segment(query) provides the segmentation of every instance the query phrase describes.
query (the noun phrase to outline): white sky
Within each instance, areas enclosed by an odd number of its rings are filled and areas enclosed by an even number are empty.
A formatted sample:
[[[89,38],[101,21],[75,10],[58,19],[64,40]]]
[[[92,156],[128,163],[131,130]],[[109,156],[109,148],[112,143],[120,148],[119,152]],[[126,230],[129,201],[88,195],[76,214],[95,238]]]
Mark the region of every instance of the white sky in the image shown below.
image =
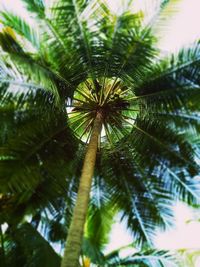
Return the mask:
[[[180,0],[178,6],[178,11],[169,18],[166,18],[163,23],[164,25],[159,34],[160,38],[159,48],[164,51],[175,51],[181,47],[189,44],[198,38],[200,38],[200,0]],[[180,204],[176,206],[175,210],[176,218],[176,224],[175,229],[164,233],[159,233],[155,241],[157,247],[165,249],[190,248],[196,248],[200,250],[200,223],[195,222],[185,223],[194,217],[193,213],[185,206]],[[117,223],[113,228],[111,236],[111,243],[108,247],[109,250],[115,249],[132,242],[132,238],[128,232],[124,230],[124,226]],[[3,4],[7,9],[11,9],[21,14],[23,9],[20,0],[0,0],[0,4]],[[153,3],[154,0],[136,0],[137,6],[139,8],[145,4]],[[118,1],[116,0],[108,0],[113,10],[116,10],[116,4],[123,0]],[[200,267],[200,262],[198,262],[195,267]]]
[[[167,26],[168,30],[165,33],[160,43],[160,48],[164,50],[172,51],[176,49],[178,49],[184,45],[190,44],[191,43],[200,38],[200,0],[181,0],[179,6],[179,11],[178,13],[172,17]]]
[[[175,214],[176,222],[174,229],[164,233],[159,233],[158,237],[156,238],[155,243],[157,247],[161,247],[164,249],[180,249],[184,248],[195,249],[199,249],[200,251],[200,238],[197,238],[197,235],[200,234],[200,223],[196,220],[200,219],[200,214],[195,213],[194,210],[181,203],[176,206],[174,210]]]

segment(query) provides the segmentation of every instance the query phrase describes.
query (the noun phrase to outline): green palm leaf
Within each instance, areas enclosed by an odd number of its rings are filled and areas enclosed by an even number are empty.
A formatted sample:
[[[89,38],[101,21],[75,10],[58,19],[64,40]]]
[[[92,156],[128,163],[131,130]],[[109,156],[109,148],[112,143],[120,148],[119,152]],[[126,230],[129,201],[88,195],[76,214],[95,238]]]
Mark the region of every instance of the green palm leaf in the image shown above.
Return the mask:
[[[6,255],[5,267],[14,266],[24,266],[22,267],[29,266],[50,266],[54,267],[60,265],[60,258],[55,252],[45,239],[33,228],[31,224],[27,223],[24,223],[17,228],[13,227],[9,228],[6,233],[4,239],[5,237],[5,243],[6,245],[5,250]],[[27,244],[28,243],[31,245],[27,246]]]
[[[6,202],[11,205],[8,213],[3,207],[2,221],[10,221],[13,216],[18,213],[16,223],[23,219],[24,214],[37,214],[36,209],[41,214],[45,209],[58,211],[59,199],[67,203],[65,226],[67,230],[76,198],[78,182],[86,148],[95,135],[93,129],[103,129],[96,135],[97,161],[93,179],[90,205],[88,213],[88,228],[95,229],[100,221],[101,228],[96,233],[96,237],[87,230],[85,247],[93,244],[93,249],[101,247],[109,227],[110,215],[119,211],[122,217],[127,219],[127,225],[132,231],[138,245],[147,245],[151,248],[156,226],[167,228],[172,222],[173,215],[171,211],[172,203],[180,199],[194,205],[199,204],[199,182],[197,178],[199,170],[196,160],[199,143],[196,139],[199,132],[199,43],[168,58],[161,58],[155,47],[156,41],[152,33],[152,24],[146,26],[141,13],[131,13],[131,1],[119,15],[113,14],[103,1],[57,0],[52,5],[52,9],[46,6],[44,1],[24,1],[37,27],[38,35],[26,21],[6,12],[2,13],[3,23],[9,27],[0,34],[2,67],[0,98],[0,112],[3,118],[0,128],[0,189],[3,196],[2,208]],[[58,229],[62,223],[60,218],[54,217],[49,236],[54,240],[58,240],[52,229]],[[22,41],[32,43],[34,50],[22,45]],[[63,232],[61,227],[59,232],[61,241]],[[112,205],[111,214],[106,210]],[[162,1],[160,11],[166,3]],[[16,202],[16,209],[11,210]],[[83,218],[88,211],[84,210]]]
[[[2,20],[4,25],[9,27],[15,30],[17,34],[18,34],[23,38],[27,40],[32,44],[34,48],[39,49],[40,42],[39,38],[38,33],[35,28],[23,19],[20,17],[12,13],[5,12],[1,12]]]
[[[160,267],[168,266],[173,267],[178,266],[175,259],[173,255],[165,251],[151,250],[147,251],[143,251],[140,253],[136,253],[129,257],[123,258],[125,259],[120,259],[119,255],[117,254],[121,251],[119,250],[120,251],[115,251],[106,257],[106,260],[108,257],[108,265],[106,265],[110,267],[125,266],[134,266],[132,265],[139,267],[139,266],[146,267],[155,267],[153,266]]]

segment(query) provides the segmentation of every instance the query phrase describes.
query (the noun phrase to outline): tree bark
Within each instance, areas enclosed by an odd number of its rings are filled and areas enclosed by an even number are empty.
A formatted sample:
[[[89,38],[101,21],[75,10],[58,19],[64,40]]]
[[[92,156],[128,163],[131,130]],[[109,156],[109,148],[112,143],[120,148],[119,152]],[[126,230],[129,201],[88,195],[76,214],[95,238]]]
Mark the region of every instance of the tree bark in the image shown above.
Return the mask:
[[[61,267],[79,267],[79,258],[81,250],[84,228],[88,207],[91,187],[92,183],[92,177],[93,177],[97,151],[98,145],[98,139],[101,132],[102,125],[102,121],[103,117],[101,112],[97,112],[96,118],[95,118],[92,132],[91,136],[85,156],[78,192],[77,197],[76,203],[73,214],[72,219],[69,230],[64,255],[61,263]]]

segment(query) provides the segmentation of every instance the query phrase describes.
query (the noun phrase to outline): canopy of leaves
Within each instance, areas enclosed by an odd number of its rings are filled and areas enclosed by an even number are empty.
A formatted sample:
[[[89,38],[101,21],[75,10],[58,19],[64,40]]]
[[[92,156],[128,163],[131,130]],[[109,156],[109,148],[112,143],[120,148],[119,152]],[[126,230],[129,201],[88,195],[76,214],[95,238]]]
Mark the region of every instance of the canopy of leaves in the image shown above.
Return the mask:
[[[156,39],[152,34],[150,25],[144,25],[142,13],[133,13],[128,4],[120,14],[112,14],[104,1],[60,0],[53,1],[53,6],[47,7],[42,0],[23,0],[27,9],[35,24],[33,25],[14,14],[7,12],[1,12],[1,20],[5,27],[0,34],[1,53],[0,60],[0,114],[1,118],[0,131],[0,217],[1,223],[14,221],[20,222],[25,214],[34,215],[46,212],[55,218],[55,225],[60,222],[63,214],[68,225],[76,194],[86,144],[75,135],[75,127],[70,127],[70,115],[65,107],[75,105],[73,97],[78,87],[90,80],[94,91],[94,95],[98,93],[97,81],[101,81],[101,91],[105,92],[108,81],[113,80],[113,88],[119,80],[131,94],[126,122],[130,122],[132,128],[127,133],[121,111],[115,114],[109,122],[109,127],[105,129],[107,142],[103,140],[99,148],[91,199],[91,218],[103,218],[101,214],[105,215],[105,207],[111,207],[111,212],[121,211],[122,217],[127,219],[128,225],[139,245],[147,244],[151,247],[156,225],[165,228],[173,222],[171,208],[175,200],[182,200],[197,206],[200,200],[199,168],[197,164],[198,152],[198,143],[193,141],[198,139],[200,128],[199,108],[200,96],[200,48],[198,43],[168,58],[161,58],[155,48]],[[53,241],[61,238],[54,235],[53,230],[50,235]],[[170,3],[163,1],[160,10]],[[59,209],[62,202],[66,203],[63,209]],[[88,100],[86,94],[83,98],[85,104]],[[134,105],[138,111],[130,110]]]

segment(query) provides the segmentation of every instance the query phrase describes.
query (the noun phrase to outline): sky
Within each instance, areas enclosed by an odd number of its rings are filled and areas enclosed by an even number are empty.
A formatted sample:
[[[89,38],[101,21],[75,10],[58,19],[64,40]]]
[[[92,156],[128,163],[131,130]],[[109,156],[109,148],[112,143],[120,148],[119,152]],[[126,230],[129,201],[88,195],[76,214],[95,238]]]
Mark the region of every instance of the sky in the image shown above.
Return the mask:
[[[186,46],[191,43],[198,39],[200,39],[200,0],[181,0],[179,4],[178,12],[173,16],[172,17],[167,24],[167,29],[164,35],[163,35],[159,44],[161,49],[169,51],[173,51],[177,50],[184,45],[186,45]]]
[[[200,40],[200,0],[171,0],[177,3],[175,12],[169,17],[164,18],[162,25],[157,32],[160,38],[160,41],[158,45],[161,50],[165,52],[172,52],[176,51],[182,47],[190,44],[199,38]],[[200,224],[194,220],[196,215],[189,208],[182,204],[179,204],[174,207],[176,222],[174,229],[166,232],[158,232],[155,243],[158,248],[165,249],[191,248],[200,249],[200,240],[199,236],[200,232]],[[120,247],[132,242],[132,236],[125,228],[124,224],[117,222],[114,226],[111,234],[110,243],[107,249],[107,252]],[[20,0],[0,0],[0,5],[24,15],[25,16]],[[137,10],[143,7],[149,8],[149,3],[156,2],[153,0],[135,0]],[[116,0],[108,0],[113,11],[117,12],[117,4],[115,4],[120,2]],[[200,259],[195,266],[196,267],[200,267]]]

